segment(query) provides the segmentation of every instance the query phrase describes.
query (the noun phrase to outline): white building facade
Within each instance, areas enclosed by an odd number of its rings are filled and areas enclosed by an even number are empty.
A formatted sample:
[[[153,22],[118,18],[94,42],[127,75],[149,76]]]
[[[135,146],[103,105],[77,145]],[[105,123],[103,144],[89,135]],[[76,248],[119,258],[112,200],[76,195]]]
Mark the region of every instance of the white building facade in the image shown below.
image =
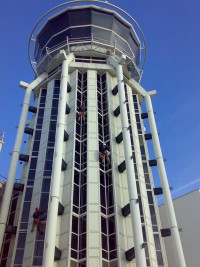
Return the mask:
[[[26,91],[8,178],[2,202],[0,219],[1,267],[28,267],[32,266],[57,267],[123,267],[168,266],[163,240],[166,231],[161,228],[155,194],[164,193],[172,226],[171,237],[175,240],[181,266],[185,266],[176,224],[159,143],[151,101],[151,96],[155,95],[155,91],[148,92],[139,85],[142,42],[131,24],[114,11],[96,6],[80,6],[69,8],[49,18],[36,35],[34,50],[35,59],[38,64],[33,66],[37,77],[31,84],[21,83]],[[32,232],[33,214],[37,206],[46,215],[41,219],[40,232],[36,227]],[[160,169],[162,188],[154,188],[151,169],[155,164]],[[156,160],[150,160],[148,156],[147,141],[151,139],[154,141]],[[14,183],[18,160],[23,162],[20,183]],[[152,134],[144,132],[143,119],[149,118]],[[28,134],[26,150],[22,153],[20,149],[24,132]],[[33,114],[29,127],[25,127],[28,111]],[[142,113],[141,105],[145,98],[148,113]],[[32,92],[34,96],[34,106],[30,106],[30,99]],[[106,144],[106,152],[101,156],[102,144]]]
[[[200,210],[199,206],[200,198],[200,188],[173,200],[175,210],[178,224],[180,228],[180,235],[186,262],[187,266],[198,267],[199,265],[199,245],[198,245],[200,237],[199,229],[200,215]],[[173,245],[170,238],[166,238],[164,241],[168,258],[169,267],[170,266],[178,267],[179,266],[177,262],[176,255]],[[161,205],[159,208],[161,218],[161,222],[163,227],[168,227],[169,223],[165,212],[165,205]]]

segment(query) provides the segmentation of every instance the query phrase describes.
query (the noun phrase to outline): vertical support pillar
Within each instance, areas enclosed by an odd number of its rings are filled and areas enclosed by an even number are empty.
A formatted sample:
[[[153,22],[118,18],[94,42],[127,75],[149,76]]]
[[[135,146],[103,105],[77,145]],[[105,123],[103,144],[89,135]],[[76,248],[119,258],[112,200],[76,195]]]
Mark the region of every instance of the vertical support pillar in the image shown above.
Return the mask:
[[[49,208],[47,216],[47,227],[45,241],[45,245],[43,263],[43,267],[54,267],[54,256],[55,250],[56,232],[57,224],[58,208],[59,202],[60,180],[61,173],[62,155],[63,139],[64,133],[65,117],[66,101],[67,93],[68,71],[68,64],[69,64],[67,59],[65,59],[62,64],[61,82],[60,89],[60,94],[58,110],[58,118],[56,135],[55,142],[55,148],[53,166],[52,170],[51,185]]]
[[[147,94],[145,97],[146,106],[148,114],[150,128],[151,130],[154,149],[156,157],[158,170],[163,190],[164,197],[165,201],[165,205],[167,213],[168,218],[170,223],[170,227],[172,235],[173,243],[176,250],[177,259],[178,263],[178,266],[185,267],[186,267],[183,251],[180,238],[179,231],[176,219],[172,200],[166,172],[163,158],[159,140],[156,124],[152,105],[150,96]]]
[[[99,163],[97,160],[98,154],[97,156],[98,140],[98,116],[97,93],[97,72],[94,70],[88,70],[87,73],[87,136],[87,267],[102,266],[101,235],[101,225],[100,200],[100,190],[99,192],[100,185],[100,181],[98,167],[99,169]]]
[[[146,267],[146,262],[145,251],[143,247],[142,248],[143,240],[142,227],[141,223],[139,207],[138,200],[138,196],[136,186],[135,174],[132,156],[131,142],[130,137],[129,126],[126,107],[124,87],[123,74],[122,64],[117,64],[116,71],[117,71],[118,87],[121,116],[124,147],[125,158],[127,175],[128,183],[129,194],[131,214],[132,223],[134,238],[134,245],[136,257],[136,263],[137,267]]]
[[[23,138],[25,125],[26,123],[29,105],[32,91],[32,87],[29,85],[26,89],[24,100],[22,108],[21,115],[19,123],[15,142],[14,149],[12,153],[12,155],[9,172],[3,197],[1,206],[0,217],[0,249],[1,249],[3,241],[4,234],[7,220],[9,209],[11,197],[12,196],[13,186],[17,169],[19,158],[20,151]]]

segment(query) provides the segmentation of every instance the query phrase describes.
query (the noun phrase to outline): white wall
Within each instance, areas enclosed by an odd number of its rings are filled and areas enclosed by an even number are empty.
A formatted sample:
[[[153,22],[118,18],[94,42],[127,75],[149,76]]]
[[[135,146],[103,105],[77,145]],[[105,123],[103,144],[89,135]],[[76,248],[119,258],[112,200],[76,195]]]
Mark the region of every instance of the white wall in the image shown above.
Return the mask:
[[[200,189],[196,190],[183,196],[173,200],[176,216],[179,228],[182,228],[182,232],[180,234],[181,239],[184,253],[187,267],[200,267],[199,253],[200,254],[199,244],[200,236]],[[173,247],[172,240],[169,236],[164,238],[169,263],[169,267],[179,267],[176,262],[176,258]],[[161,219],[162,227],[165,228],[169,227],[165,212],[165,207],[163,205],[159,207]]]

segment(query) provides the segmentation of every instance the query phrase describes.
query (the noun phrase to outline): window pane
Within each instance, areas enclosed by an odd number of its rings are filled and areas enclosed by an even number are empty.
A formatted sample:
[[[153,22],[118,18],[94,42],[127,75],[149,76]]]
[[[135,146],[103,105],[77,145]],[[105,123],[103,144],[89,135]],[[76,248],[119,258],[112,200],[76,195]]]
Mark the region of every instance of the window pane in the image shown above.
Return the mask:
[[[22,215],[21,221],[23,222],[27,222],[29,218],[30,206],[31,203],[29,202],[24,202],[23,210]]]

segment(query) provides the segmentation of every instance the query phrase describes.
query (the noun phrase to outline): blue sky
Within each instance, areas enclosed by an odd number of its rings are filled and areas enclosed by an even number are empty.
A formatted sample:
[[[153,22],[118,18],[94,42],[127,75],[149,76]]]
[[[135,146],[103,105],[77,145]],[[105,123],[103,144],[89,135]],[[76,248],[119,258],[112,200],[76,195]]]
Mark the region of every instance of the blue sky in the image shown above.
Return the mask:
[[[157,89],[158,96],[153,98],[153,103],[164,156],[166,160],[166,166],[170,184],[175,190],[171,192],[174,198],[185,193],[200,187],[199,159],[200,143],[200,125],[199,121],[200,109],[199,77],[200,73],[200,37],[199,33],[200,23],[200,18],[199,14],[200,4],[198,0],[173,0],[165,1],[155,0],[149,1],[113,0],[109,2],[119,6],[131,14],[141,26],[147,42],[147,59],[141,84],[147,90]],[[16,131],[21,109],[20,105],[23,101],[24,91],[18,87],[20,79],[27,82],[33,81],[34,76],[28,60],[27,46],[30,33],[37,20],[48,10],[64,1],[24,0],[1,0],[0,17],[0,34],[1,38],[0,49],[0,77],[1,81],[0,90],[0,105],[1,109],[0,124],[0,129],[5,131],[5,143],[0,156],[0,175],[7,176],[10,162],[10,153],[13,149]],[[159,186],[156,170],[154,168],[155,184]],[[151,159],[153,155],[151,150]]]

